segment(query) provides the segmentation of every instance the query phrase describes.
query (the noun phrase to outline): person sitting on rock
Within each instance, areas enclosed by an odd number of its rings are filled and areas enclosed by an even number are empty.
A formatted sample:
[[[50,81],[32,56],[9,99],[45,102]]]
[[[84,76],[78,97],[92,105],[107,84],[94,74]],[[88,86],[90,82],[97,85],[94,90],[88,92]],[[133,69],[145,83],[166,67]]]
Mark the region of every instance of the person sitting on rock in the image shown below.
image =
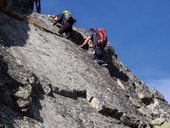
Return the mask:
[[[31,4],[31,9],[34,10],[34,3],[35,1],[36,8],[38,13],[41,13],[41,0],[30,0]]]
[[[82,48],[88,44],[91,39],[92,43],[93,44],[89,44],[89,47],[92,48],[93,48],[93,60],[97,63],[102,66],[107,66],[107,65],[104,61],[104,56],[105,52],[104,48],[106,47],[107,43],[107,39],[106,32],[103,28],[95,30],[96,29],[90,28],[89,31],[89,36],[88,36],[80,47]]]
[[[72,13],[66,10],[61,13],[57,15],[57,18],[53,24],[53,25],[57,25],[55,24],[60,23],[61,25],[61,27],[59,31],[58,32],[59,35],[62,36],[63,36],[64,32],[66,34],[65,38],[69,39],[71,37],[73,29],[72,27],[75,22],[76,22],[75,18],[73,18],[72,14],[70,14]]]

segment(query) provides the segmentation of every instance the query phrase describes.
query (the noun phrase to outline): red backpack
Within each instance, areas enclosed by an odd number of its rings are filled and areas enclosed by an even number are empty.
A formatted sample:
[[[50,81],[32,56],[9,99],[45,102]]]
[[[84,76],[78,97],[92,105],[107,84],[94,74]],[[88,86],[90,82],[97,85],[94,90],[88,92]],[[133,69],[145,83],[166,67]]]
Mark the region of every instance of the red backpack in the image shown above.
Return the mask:
[[[106,32],[104,28],[100,28],[95,31],[98,33],[98,34],[100,38],[98,41],[98,45],[102,47],[105,47],[107,44],[107,37]]]

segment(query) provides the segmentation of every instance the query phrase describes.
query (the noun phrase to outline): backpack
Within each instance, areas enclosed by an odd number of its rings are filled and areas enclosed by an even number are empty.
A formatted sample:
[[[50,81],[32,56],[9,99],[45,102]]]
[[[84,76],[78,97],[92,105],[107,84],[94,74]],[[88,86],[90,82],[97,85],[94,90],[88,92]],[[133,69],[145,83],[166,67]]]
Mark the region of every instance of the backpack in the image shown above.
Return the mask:
[[[68,11],[64,11],[63,14],[64,14],[64,18],[67,20],[71,18],[72,18],[72,13]]]
[[[98,36],[98,38],[99,38],[97,42],[99,43],[96,45],[102,48],[106,47],[107,43],[107,37],[106,32],[104,28],[100,28],[96,30],[96,32]]]
[[[76,20],[75,17],[74,19],[71,12],[67,11],[63,11],[64,17],[64,19],[65,21],[70,23],[73,24],[77,21]]]

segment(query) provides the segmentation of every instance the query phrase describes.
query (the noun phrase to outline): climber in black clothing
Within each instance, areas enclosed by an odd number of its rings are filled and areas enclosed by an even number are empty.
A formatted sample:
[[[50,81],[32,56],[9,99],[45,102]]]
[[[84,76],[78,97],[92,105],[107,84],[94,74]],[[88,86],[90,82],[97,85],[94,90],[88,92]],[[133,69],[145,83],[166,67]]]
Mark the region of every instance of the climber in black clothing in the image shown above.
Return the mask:
[[[63,12],[57,15],[57,19],[53,25],[57,25],[55,24],[60,23],[61,25],[61,27],[59,31],[58,32],[59,35],[62,36],[63,36],[63,33],[67,34],[66,35],[67,40],[69,37],[70,39],[73,29],[72,27],[73,25],[76,21],[73,17],[71,13],[72,12],[67,11],[63,11]]]
[[[34,10],[34,3],[35,1],[36,8],[38,13],[41,13],[41,0],[30,0],[31,4],[31,9]]]

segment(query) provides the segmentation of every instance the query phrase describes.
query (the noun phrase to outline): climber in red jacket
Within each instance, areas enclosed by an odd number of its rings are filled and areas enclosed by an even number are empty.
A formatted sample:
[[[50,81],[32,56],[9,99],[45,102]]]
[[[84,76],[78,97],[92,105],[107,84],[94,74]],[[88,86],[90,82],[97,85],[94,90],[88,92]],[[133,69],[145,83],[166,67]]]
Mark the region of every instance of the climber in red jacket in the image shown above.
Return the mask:
[[[107,37],[105,29],[101,28],[96,30],[92,28],[90,28],[89,31],[89,36],[88,36],[80,47],[82,48],[86,45],[87,45],[90,40],[91,40],[92,44],[89,44],[89,47],[92,48],[93,48],[93,60],[100,65],[104,67],[108,66],[107,65],[107,63],[105,63],[104,58],[105,51],[104,48],[106,47],[107,43]]]

